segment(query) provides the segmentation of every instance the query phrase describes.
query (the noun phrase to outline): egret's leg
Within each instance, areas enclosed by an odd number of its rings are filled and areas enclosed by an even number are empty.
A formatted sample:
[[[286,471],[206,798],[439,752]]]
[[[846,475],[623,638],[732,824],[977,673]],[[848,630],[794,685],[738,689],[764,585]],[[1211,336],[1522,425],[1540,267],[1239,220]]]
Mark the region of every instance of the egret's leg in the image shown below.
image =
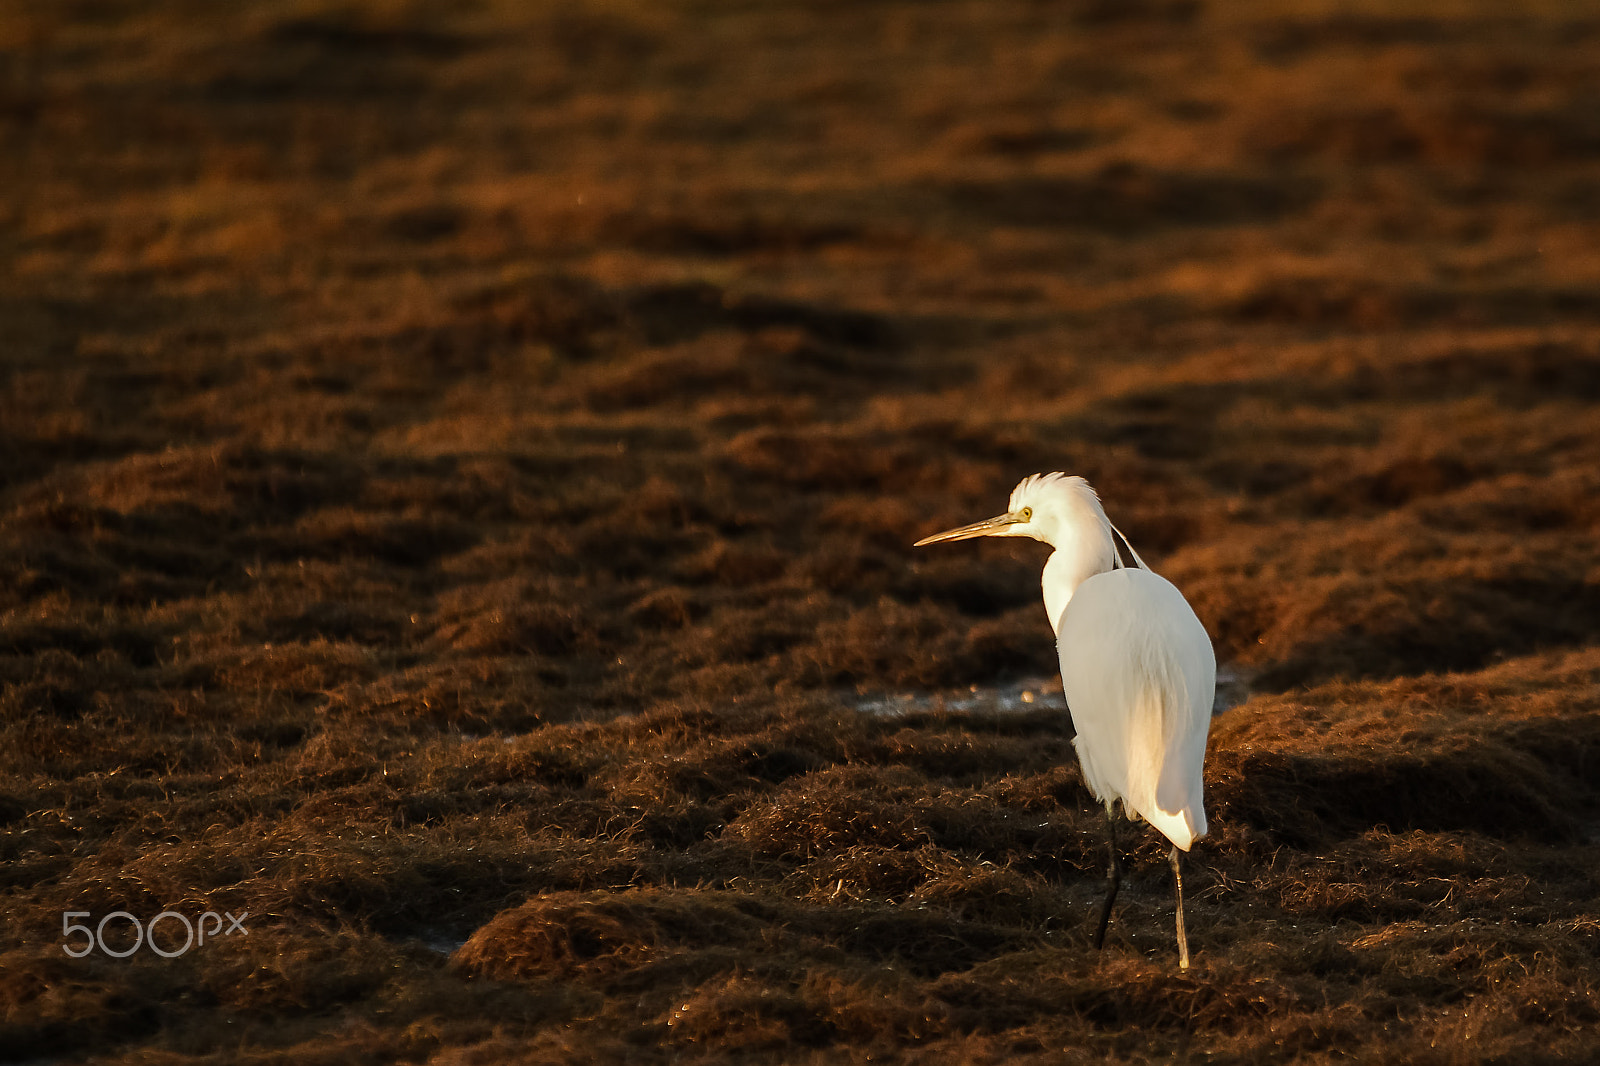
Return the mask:
[[[1186,934],[1183,900],[1183,889],[1180,860],[1180,850],[1174,845],[1170,853],[1171,864],[1175,879],[1176,889],[1176,929],[1179,952],[1179,964],[1181,970],[1186,970],[1190,963]]]
[[[1107,874],[1107,892],[1100,912],[1097,929],[1093,943],[1097,951],[1102,949],[1114,902],[1119,890],[1122,870],[1118,851],[1114,816],[1108,807],[1106,817],[1106,822],[1109,850],[1109,860]]]

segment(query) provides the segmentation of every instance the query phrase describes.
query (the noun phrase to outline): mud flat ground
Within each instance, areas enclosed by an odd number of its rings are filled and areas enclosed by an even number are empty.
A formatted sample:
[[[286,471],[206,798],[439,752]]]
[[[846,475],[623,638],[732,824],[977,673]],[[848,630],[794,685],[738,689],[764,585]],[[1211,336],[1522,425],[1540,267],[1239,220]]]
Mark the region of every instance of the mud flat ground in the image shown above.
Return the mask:
[[[147,1064],[404,1063],[1594,1062],[1600,1044],[1600,5],[1450,2],[860,2],[263,0],[257,3],[10,2],[0,22],[0,1060]],[[1248,698],[1215,720],[1206,779],[1212,831],[1190,860],[1191,972],[1176,970],[1166,863],[1147,830],[1104,955],[1087,948],[1104,853],[1061,710],[1016,688],[1056,672],[1032,542],[909,548],[924,534],[998,512],[1018,477],[1056,468],[1089,476],[1142,554],[1186,591]],[[247,915],[239,932],[184,950],[175,918],[134,949],[133,928],[163,912]],[[120,912],[90,955],[62,928]]]

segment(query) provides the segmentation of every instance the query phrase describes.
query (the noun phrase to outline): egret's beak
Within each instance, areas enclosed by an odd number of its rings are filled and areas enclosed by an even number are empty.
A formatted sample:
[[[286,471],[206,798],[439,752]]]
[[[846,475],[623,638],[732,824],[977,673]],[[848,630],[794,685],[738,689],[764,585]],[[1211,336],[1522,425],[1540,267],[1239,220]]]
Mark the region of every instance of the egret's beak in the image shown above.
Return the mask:
[[[918,547],[940,542],[961,540],[1000,533],[1009,526],[1026,521],[1020,513],[1007,513],[975,523],[945,531],[925,538],[916,542],[914,546]]]

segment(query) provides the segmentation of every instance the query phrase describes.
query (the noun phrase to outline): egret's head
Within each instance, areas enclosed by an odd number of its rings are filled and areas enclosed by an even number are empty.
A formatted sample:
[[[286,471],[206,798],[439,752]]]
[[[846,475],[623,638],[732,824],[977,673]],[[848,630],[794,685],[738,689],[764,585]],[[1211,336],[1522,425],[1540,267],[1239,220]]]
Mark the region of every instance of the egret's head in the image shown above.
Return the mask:
[[[986,536],[1025,536],[1058,546],[1069,529],[1085,521],[1110,529],[1095,492],[1084,478],[1056,472],[1047,474],[1035,474],[1023,479],[1011,493],[1007,512],[985,520],[936,534],[917,542],[916,546]]]

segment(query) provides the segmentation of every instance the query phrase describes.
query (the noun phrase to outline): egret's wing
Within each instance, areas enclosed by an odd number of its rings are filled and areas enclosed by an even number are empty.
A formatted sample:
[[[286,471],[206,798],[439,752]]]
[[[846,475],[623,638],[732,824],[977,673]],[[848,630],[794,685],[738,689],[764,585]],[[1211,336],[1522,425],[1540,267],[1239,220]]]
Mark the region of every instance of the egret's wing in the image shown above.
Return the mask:
[[[1165,760],[1155,795],[1157,806],[1166,811],[1192,807],[1198,814],[1198,837],[1205,832],[1202,794],[1203,784],[1202,771],[1215,692],[1215,657],[1209,638],[1186,602],[1177,596],[1188,618],[1175,613],[1168,619],[1169,631],[1162,645],[1167,678],[1165,687],[1169,708],[1165,733]]]
[[[1061,617],[1058,649],[1064,690],[1077,734],[1075,739],[1087,786],[1102,802],[1129,801],[1134,790],[1131,782],[1144,775],[1136,764],[1139,749],[1148,748],[1150,703],[1140,699],[1139,670],[1130,650],[1136,616],[1128,608],[1126,569],[1088,577],[1078,588]]]
[[[1058,646],[1065,692],[1078,734],[1075,742],[1090,790],[1107,805],[1118,799],[1184,849],[1206,832],[1202,771],[1216,667],[1208,636],[1177,589],[1152,571],[1124,569],[1095,575],[1081,583],[1062,615]]]

